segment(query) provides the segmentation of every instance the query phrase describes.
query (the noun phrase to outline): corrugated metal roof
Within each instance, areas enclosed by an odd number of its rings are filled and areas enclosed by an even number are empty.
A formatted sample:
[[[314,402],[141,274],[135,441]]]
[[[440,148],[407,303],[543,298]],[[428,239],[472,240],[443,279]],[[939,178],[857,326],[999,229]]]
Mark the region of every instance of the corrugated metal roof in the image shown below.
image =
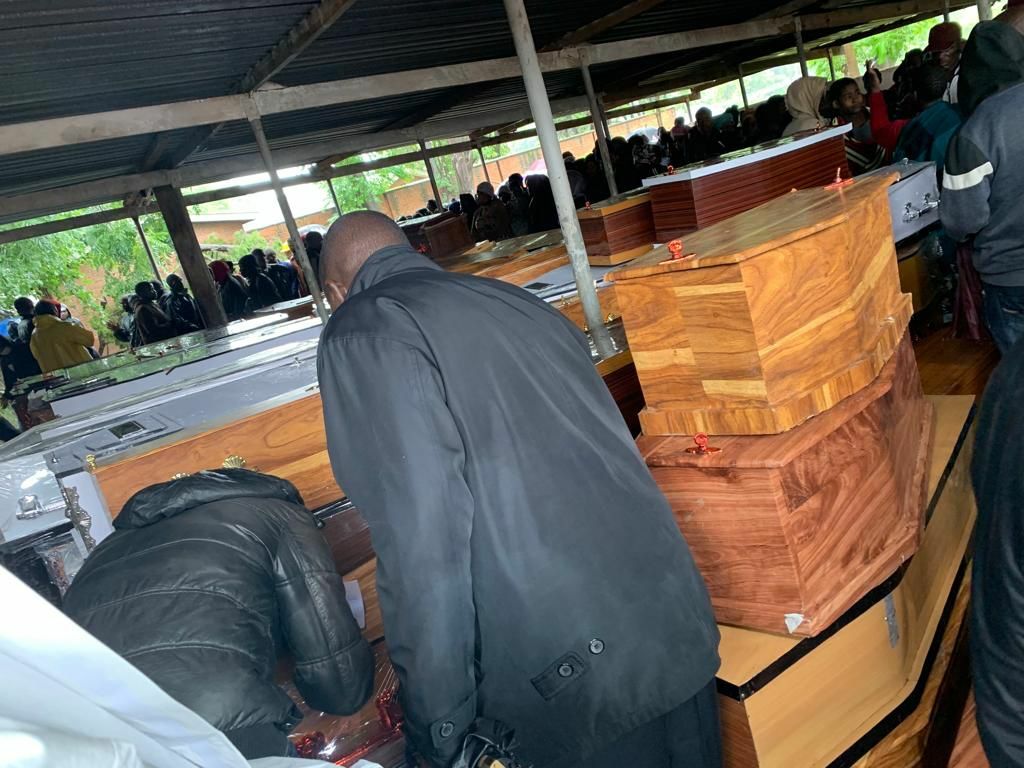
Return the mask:
[[[0,124],[231,94],[246,72],[316,5],[308,0],[169,0],[133,4],[118,0],[8,0],[0,5],[0,70],[5,74],[0,96]],[[358,0],[333,26],[272,79],[275,83],[291,86],[515,55],[502,0],[449,0],[424,4],[421,0]],[[512,79],[265,117],[264,125],[272,147],[279,149],[402,127],[457,118],[478,118],[481,127],[488,125],[489,115],[528,104],[520,80]],[[136,172],[154,147],[154,136],[138,137],[0,157],[0,194],[7,195]],[[594,67],[595,84],[612,96],[665,73],[697,84],[707,74],[792,47],[792,38],[782,37],[669,53],[654,50],[644,59]],[[777,0],[668,0],[602,34],[594,42],[621,40],[745,21],[781,5]],[[536,44],[541,48],[622,6],[625,0],[526,0]],[[223,125],[192,152],[186,164],[255,153],[249,125],[240,121]],[[580,74],[568,71],[545,76],[551,98],[581,95]],[[197,140],[195,130],[181,130],[163,136],[164,158],[182,154]],[[837,37],[828,30],[808,37],[810,41]],[[859,0],[828,5],[862,5]]]

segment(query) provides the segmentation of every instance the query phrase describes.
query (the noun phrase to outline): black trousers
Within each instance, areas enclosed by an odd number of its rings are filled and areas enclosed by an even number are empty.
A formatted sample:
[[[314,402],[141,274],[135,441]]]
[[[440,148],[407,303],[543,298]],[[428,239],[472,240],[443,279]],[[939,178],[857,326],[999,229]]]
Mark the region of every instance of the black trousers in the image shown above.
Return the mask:
[[[582,761],[562,762],[543,768],[671,768],[722,768],[722,755],[718,705],[715,683],[713,679],[700,693],[667,714],[631,732]]]

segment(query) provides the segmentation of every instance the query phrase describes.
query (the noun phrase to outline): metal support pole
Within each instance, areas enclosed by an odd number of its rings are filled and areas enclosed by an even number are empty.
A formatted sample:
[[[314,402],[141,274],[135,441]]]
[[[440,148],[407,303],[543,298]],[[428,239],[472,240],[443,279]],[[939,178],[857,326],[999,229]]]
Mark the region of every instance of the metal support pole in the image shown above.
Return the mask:
[[[595,93],[588,63],[584,62],[581,66],[581,71],[591,110],[591,114],[597,136],[597,141],[599,154],[608,186],[610,195],[615,196],[618,192],[608,146],[608,136],[603,117],[603,111]]]
[[[742,64],[739,68],[739,75],[738,80],[744,109],[749,109],[749,105],[748,96],[745,84]]]
[[[802,22],[800,16],[794,17],[794,32],[801,71],[803,77],[809,77],[809,72],[807,59],[802,32]]]
[[[830,80],[835,81],[836,79],[836,75],[835,66],[833,58],[833,52],[831,48],[826,50],[829,69],[830,75]]]
[[[581,231],[545,85],[523,0],[504,0],[505,7],[521,68],[530,107],[546,164],[565,244],[569,255],[585,319],[599,354],[606,358],[614,353],[614,348],[603,318]]]
[[[273,158],[259,116],[249,116],[249,121],[254,134],[259,151],[270,178],[291,239],[295,255],[305,275],[307,286],[312,297],[317,314],[323,324],[327,323],[328,313],[319,284],[318,276],[312,266],[306,251],[291,209],[273,162]]]
[[[337,194],[333,186],[333,179],[327,179],[326,182],[331,197],[336,210],[339,216],[344,215],[344,213],[339,201]]]
[[[488,183],[492,183],[490,175],[487,167],[487,163],[482,146],[477,143],[477,148],[482,166],[485,178]]]
[[[158,281],[163,281],[155,258],[138,216],[133,216],[132,219],[155,276]]]
[[[693,125],[693,115],[690,102],[688,98],[685,102],[685,105],[689,124]]]
[[[442,204],[441,194],[435,176],[431,160],[427,155],[427,148],[424,141],[420,138],[419,145],[423,161],[426,167],[429,180],[435,200],[439,207],[443,207]]]
[[[943,14],[944,22],[947,23],[950,21],[950,7],[949,0],[944,0],[943,5]]]
[[[977,4],[979,15],[979,21],[991,21],[993,17],[992,9],[990,0],[978,0]]]
[[[599,111],[599,118],[605,135],[609,140],[613,137],[610,129],[606,111],[602,97],[598,94],[597,100]]]

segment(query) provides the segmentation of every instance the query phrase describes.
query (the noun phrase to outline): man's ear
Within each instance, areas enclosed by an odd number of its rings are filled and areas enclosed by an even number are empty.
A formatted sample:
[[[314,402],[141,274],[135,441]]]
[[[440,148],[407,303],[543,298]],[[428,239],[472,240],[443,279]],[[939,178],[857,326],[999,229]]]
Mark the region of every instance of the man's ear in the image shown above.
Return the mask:
[[[328,280],[322,286],[327,300],[333,311],[335,311],[343,304],[347,296],[347,287],[336,281]]]

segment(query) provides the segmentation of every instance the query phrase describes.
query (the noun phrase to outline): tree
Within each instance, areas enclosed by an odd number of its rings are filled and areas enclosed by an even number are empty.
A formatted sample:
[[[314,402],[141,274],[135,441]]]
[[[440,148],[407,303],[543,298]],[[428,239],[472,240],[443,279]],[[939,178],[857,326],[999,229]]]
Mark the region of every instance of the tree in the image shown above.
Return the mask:
[[[412,163],[388,168],[364,172],[332,179],[327,181],[333,188],[343,211],[362,209],[378,209],[380,200],[388,190],[398,184],[407,182],[417,178],[418,174],[412,170]],[[396,148],[377,152],[372,152],[346,159],[340,166],[357,164],[390,157],[408,152],[408,148]],[[334,204],[330,199],[329,191],[325,189],[325,204]]]
[[[133,223],[129,218],[1,245],[0,258],[5,266],[0,272],[0,307],[9,308],[17,296],[51,297],[61,301],[74,298],[82,308],[82,321],[99,335],[101,342],[112,342],[113,336],[105,322],[120,311],[119,297],[134,290],[136,282],[154,279],[153,271]],[[162,218],[158,214],[141,217],[143,228],[158,260],[166,270],[176,259]],[[20,226],[79,215],[101,209],[91,208],[19,223]]]

